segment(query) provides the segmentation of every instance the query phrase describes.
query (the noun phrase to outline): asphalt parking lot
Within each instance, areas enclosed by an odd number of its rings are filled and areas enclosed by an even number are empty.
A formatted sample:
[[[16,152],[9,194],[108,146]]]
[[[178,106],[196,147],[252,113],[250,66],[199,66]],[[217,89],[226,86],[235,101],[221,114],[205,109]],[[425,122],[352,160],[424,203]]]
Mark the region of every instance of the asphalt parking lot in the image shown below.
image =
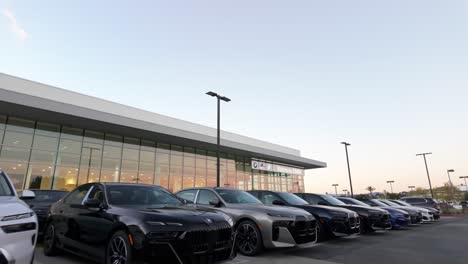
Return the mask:
[[[377,263],[381,264],[390,263],[402,263],[423,264],[434,263],[467,264],[468,252],[466,248],[468,240],[468,216],[459,218],[443,218],[439,223],[426,224],[403,230],[380,232],[369,235],[338,239],[307,247],[303,247],[284,250],[270,250],[255,258],[248,258],[240,256],[227,264],[283,264],[287,262],[297,264],[320,264],[343,263],[348,264]],[[46,257],[42,254],[42,250],[38,249],[36,253],[36,264],[79,264],[90,263],[87,261],[68,254],[52,258]]]

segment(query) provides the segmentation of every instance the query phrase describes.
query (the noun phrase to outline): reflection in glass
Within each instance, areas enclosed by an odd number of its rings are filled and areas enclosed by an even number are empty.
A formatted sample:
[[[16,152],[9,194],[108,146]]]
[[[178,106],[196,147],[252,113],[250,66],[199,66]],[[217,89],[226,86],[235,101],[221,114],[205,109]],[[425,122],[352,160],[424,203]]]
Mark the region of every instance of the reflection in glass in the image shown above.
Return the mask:
[[[118,182],[119,180],[119,171],[117,170],[101,170],[101,176],[99,181],[102,182]],[[93,180],[95,179],[90,177],[91,180]]]
[[[9,117],[7,123],[6,130],[13,131],[22,132],[32,134],[34,133],[34,126],[35,122],[30,120],[12,117]]]
[[[55,124],[44,123],[42,122],[37,122],[36,126],[35,135],[40,135],[58,138],[60,134],[60,126]]]
[[[25,177],[26,176],[27,164],[23,163],[15,162],[0,162],[0,168],[5,171],[8,175],[14,186],[17,191],[23,189]]]
[[[31,153],[31,157],[30,162],[33,163],[37,163],[46,164],[50,166],[54,166],[56,159],[56,152],[46,151],[39,150],[35,150],[33,149]]]
[[[104,158],[102,164],[102,168],[106,170],[120,170],[120,166],[121,160],[119,159],[110,159]]]
[[[54,168],[52,165],[40,164],[30,164],[29,167],[27,180],[26,185],[29,189],[49,189],[51,188],[52,178]]]
[[[103,157],[106,158],[113,158],[120,159],[122,154],[122,148],[120,147],[106,145],[104,146],[104,150]]]
[[[40,136],[36,134],[34,137],[33,148],[34,149],[43,150],[47,150],[55,152],[57,151],[58,143],[58,138],[51,137],[45,136]]]
[[[95,182],[99,181],[100,174],[100,170],[99,168],[81,167],[80,167],[78,179],[78,186],[89,182]]]
[[[71,140],[67,139],[61,139],[60,141],[59,152],[63,152],[76,154],[80,154],[81,152],[82,142],[80,141]]]
[[[120,175],[120,182],[127,183],[137,183],[138,181],[137,172],[135,171],[130,172],[126,171],[122,171]]]
[[[154,174],[150,173],[139,173],[138,179],[138,183],[145,184],[147,184],[152,185],[154,181]]]
[[[17,132],[10,131],[6,131],[5,134],[3,144],[5,146],[21,147],[26,148],[31,148],[33,136],[32,134],[21,133]]]
[[[139,151],[138,149],[124,148],[123,149],[123,159],[132,160],[138,160],[139,158]]]
[[[124,171],[138,171],[138,163],[137,161],[129,160],[122,160],[122,165],[121,169]]]
[[[78,170],[78,168],[72,167],[63,167],[57,166],[55,171],[54,180],[54,184],[53,188],[56,190],[65,190],[69,191],[73,190],[76,186],[77,182]]]
[[[0,155],[0,160],[9,160],[15,162],[27,162],[29,161],[30,149],[22,148],[17,148],[13,147],[3,146]]]

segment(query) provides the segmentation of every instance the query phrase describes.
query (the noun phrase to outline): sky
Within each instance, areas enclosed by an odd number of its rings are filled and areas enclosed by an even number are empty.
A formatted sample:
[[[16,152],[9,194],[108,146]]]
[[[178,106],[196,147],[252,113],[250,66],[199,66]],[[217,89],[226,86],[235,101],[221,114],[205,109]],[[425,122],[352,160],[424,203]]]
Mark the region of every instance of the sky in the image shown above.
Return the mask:
[[[434,186],[448,181],[446,169],[454,169],[452,176],[454,184],[460,184],[459,176],[468,174],[468,0],[398,0],[386,1],[364,0],[293,0],[289,1],[269,0],[124,1],[112,0],[51,1],[0,0],[0,72],[22,77],[212,127],[216,126],[215,101],[203,93],[212,90],[229,97],[233,101],[222,105],[222,126],[225,130],[299,149],[305,157],[327,162],[328,168],[306,171],[306,191],[333,192],[332,184],[339,184],[339,190],[349,189],[345,152],[341,141],[350,142],[349,153],[355,193],[365,193],[369,184],[379,191],[390,190],[386,180],[395,180],[394,191],[406,191],[409,185],[428,187],[424,161],[415,153],[432,152],[427,161]]]

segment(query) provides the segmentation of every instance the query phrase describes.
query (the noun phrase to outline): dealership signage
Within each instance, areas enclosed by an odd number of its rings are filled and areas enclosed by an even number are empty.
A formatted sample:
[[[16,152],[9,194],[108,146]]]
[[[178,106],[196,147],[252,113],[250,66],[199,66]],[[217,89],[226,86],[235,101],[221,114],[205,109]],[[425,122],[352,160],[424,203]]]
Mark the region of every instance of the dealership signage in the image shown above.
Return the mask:
[[[282,173],[293,174],[297,174],[301,175],[303,174],[303,170],[296,168],[284,166],[255,160],[254,161],[253,159],[251,163],[252,169],[268,171]]]

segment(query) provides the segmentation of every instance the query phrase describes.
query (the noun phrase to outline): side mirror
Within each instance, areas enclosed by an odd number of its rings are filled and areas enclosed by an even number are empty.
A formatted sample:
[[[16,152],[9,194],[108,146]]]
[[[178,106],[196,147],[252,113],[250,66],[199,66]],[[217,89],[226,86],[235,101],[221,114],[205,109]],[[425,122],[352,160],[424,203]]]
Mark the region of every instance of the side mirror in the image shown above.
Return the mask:
[[[34,199],[35,197],[35,193],[33,191],[27,190],[23,190],[23,191],[19,193],[19,198],[23,200],[27,200]]]
[[[84,204],[88,209],[92,210],[92,209],[96,210],[97,209],[101,209],[101,206],[102,204],[100,200],[95,198],[90,198],[85,201]]]
[[[285,204],[283,201],[279,200],[274,200],[272,203],[273,205],[284,206]]]
[[[328,204],[324,202],[320,201],[319,203],[318,201],[318,205],[322,205],[327,206]]]
[[[209,204],[215,206],[215,207],[219,207],[223,204],[222,203],[220,200],[216,199],[212,200],[209,202]]]

